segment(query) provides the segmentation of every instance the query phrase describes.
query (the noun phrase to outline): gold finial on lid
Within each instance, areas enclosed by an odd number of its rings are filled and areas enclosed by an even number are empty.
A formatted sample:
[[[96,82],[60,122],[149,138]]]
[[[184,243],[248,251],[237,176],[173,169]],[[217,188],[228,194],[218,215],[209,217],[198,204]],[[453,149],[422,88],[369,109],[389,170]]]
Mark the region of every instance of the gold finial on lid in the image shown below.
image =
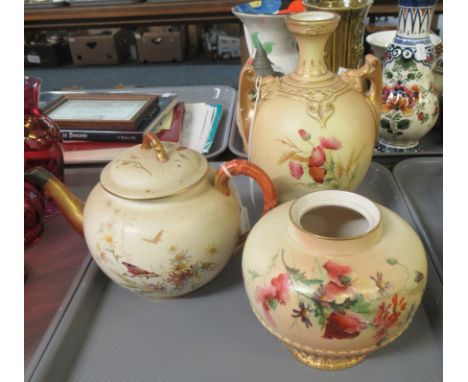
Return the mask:
[[[149,132],[144,135],[142,145],[142,149],[148,149],[152,147],[155,151],[158,158],[161,162],[164,162],[168,160],[168,155],[166,151],[165,150],[163,145],[159,139],[156,134]]]

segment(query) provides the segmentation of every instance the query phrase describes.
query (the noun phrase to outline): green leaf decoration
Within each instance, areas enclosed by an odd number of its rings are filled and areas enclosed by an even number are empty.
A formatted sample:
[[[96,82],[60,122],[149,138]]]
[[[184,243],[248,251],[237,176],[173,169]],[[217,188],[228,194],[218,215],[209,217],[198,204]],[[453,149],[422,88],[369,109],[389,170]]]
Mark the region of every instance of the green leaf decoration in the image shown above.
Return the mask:
[[[254,270],[250,270],[248,271],[252,281],[259,277],[260,275]]]
[[[356,313],[367,315],[373,314],[373,310],[371,303],[365,301],[362,295],[360,294],[359,294],[356,299],[354,304],[351,306],[351,310]]]
[[[329,167],[331,172],[334,172],[335,170],[335,163],[332,156],[330,156],[330,160]]]
[[[271,300],[268,300],[268,304],[272,310],[275,310],[277,306],[277,301],[273,299],[269,299]]]
[[[262,46],[265,51],[267,55],[272,53],[273,47],[275,43],[273,42],[269,42],[261,43],[260,38],[259,40],[258,33],[256,32],[251,34],[252,46],[253,44],[254,49],[258,49],[259,46]]]
[[[359,168],[359,164],[357,164],[353,172],[350,180],[350,184],[354,181],[357,175],[357,173]]]
[[[267,55],[272,53],[274,43],[272,42],[266,42],[261,44],[263,48],[267,54]]]
[[[260,41],[258,37],[258,33],[252,33],[251,36],[252,43],[254,48],[257,49],[259,47],[260,43]]]
[[[393,77],[393,73],[389,71],[385,71],[385,77],[388,79],[392,79]]]
[[[409,128],[410,124],[410,120],[406,119],[404,119],[397,122],[397,128],[401,130],[405,130]]]
[[[316,285],[323,284],[323,280],[317,279],[308,279],[305,274],[305,271],[301,271],[295,268],[289,267],[285,262],[284,257],[284,253],[282,253],[282,260],[285,267],[287,271],[290,275],[294,281],[304,283],[302,284],[309,285]]]
[[[415,74],[413,73],[408,73],[407,78],[409,80],[414,80],[415,78]]]
[[[398,260],[394,258],[386,258],[386,262],[390,265],[394,265],[398,264]]]
[[[381,121],[381,128],[382,128],[386,130],[390,129],[390,124],[389,120],[385,119],[382,118]]]
[[[323,281],[319,279],[308,279],[306,276],[304,271],[301,272],[301,271],[295,268],[292,268],[286,267],[287,270],[290,274],[294,281],[300,282],[306,285],[318,285],[323,283]]]
[[[340,303],[337,303],[334,301],[330,303],[330,306],[334,311],[343,312],[346,310],[350,310],[352,306],[356,303],[356,300],[351,300],[350,298],[346,298],[344,302]]]
[[[416,69],[416,64],[414,60],[412,59],[406,60],[401,57],[400,58],[398,61],[399,65],[403,68],[402,69],[407,71],[409,70]]]
[[[315,307],[314,311],[314,315],[318,320],[318,322],[322,330],[323,330],[325,326],[325,322],[326,318],[325,316],[325,312],[322,306],[319,301],[313,300]]]

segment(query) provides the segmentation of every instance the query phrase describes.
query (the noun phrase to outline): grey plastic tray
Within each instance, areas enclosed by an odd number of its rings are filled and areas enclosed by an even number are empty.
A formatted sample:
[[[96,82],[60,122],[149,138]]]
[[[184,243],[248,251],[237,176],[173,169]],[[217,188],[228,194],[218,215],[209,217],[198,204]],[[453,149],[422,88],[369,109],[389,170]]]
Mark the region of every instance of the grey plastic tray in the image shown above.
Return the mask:
[[[421,139],[422,152],[398,153],[384,153],[374,150],[374,154],[373,156],[376,161],[383,163],[394,163],[405,158],[425,156],[439,156],[443,154],[443,147],[441,133],[438,129],[441,127],[437,127],[430,131],[426,136]],[[241,158],[248,158],[244,150],[242,140],[237,127],[234,116],[234,120],[229,139],[229,148],[232,153]]]
[[[394,167],[393,172],[396,181],[402,192],[402,194],[418,230],[422,238],[440,277],[443,281],[443,158],[413,158],[402,161]]]
[[[217,278],[204,287],[189,295],[178,299],[153,302],[135,295],[111,282],[92,261],[51,337],[44,340],[47,344],[26,372],[26,381],[178,381],[308,381],[374,381],[440,381],[442,377],[442,339],[441,334],[442,286],[430,263],[427,288],[423,302],[412,324],[402,337],[387,347],[369,357],[360,365],[341,372],[323,372],[309,368],[297,362],[280,342],[266,331],[253,315],[243,288],[241,272],[241,256],[236,254]],[[359,192],[387,206],[409,221],[410,216],[390,172],[374,162]],[[259,218],[262,206],[259,189],[255,187],[255,206],[250,202],[247,178],[234,178],[252,223]],[[80,169],[73,169],[68,173],[83,177]]]
[[[24,3],[24,8],[25,10],[34,9],[39,9],[54,8],[66,6],[67,4],[66,0],[62,0],[64,1],[44,1],[40,2]]]
[[[45,92],[41,93],[41,98],[40,107],[43,108],[48,104],[63,94],[72,93],[87,93],[98,92],[121,93],[144,93],[148,94],[177,93],[180,100],[186,102],[193,103],[197,102],[216,103],[221,103],[223,108],[221,119],[214,141],[209,152],[205,157],[210,160],[214,159],[224,152],[228,147],[229,137],[233,119],[236,102],[236,89],[226,86],[188,86],[186,87],[147,87],[119,89],[97,89],[78,91],[59,91]]]

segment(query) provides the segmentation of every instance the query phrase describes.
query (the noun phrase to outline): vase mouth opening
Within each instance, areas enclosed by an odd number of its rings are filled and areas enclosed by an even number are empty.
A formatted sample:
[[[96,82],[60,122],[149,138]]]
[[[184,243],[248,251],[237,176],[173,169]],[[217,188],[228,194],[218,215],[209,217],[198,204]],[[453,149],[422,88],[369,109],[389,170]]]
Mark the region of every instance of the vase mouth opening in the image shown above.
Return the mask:
[[[293,14],[289,16],[290,20],[299,21],[303,21],[308,22],[312,21],[316,22],[325,21],[329,21],[335,19],[338,15],[332,12],[322,11],[313,11],[311,12],[300,12],[302,13]]]
[[[307,234],[321,239],[334,240],[348,240],[360,238],[368,235],[375,230],[376,230],[380,223],[381,217],[379,208],[370,200],[360,195],[347,191],[331,190],[315,191],[298,199],[290,206],[290,218],[293,223],[298,229]]]

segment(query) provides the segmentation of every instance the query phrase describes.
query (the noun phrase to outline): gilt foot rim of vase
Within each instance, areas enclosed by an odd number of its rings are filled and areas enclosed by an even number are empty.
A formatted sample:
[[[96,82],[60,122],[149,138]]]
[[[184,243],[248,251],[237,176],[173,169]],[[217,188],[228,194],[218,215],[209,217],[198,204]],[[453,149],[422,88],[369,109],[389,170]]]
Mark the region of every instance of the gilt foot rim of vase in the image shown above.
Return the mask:
[[[322,357],[304,352],[292,347],[287,346],[288,349],[293,356],[300,362],[312,368],[331,371],[337,370],[341,370],[353,367],[363,361],[366,356],[367,355],[348,357],[350,358],[342,358]]]

